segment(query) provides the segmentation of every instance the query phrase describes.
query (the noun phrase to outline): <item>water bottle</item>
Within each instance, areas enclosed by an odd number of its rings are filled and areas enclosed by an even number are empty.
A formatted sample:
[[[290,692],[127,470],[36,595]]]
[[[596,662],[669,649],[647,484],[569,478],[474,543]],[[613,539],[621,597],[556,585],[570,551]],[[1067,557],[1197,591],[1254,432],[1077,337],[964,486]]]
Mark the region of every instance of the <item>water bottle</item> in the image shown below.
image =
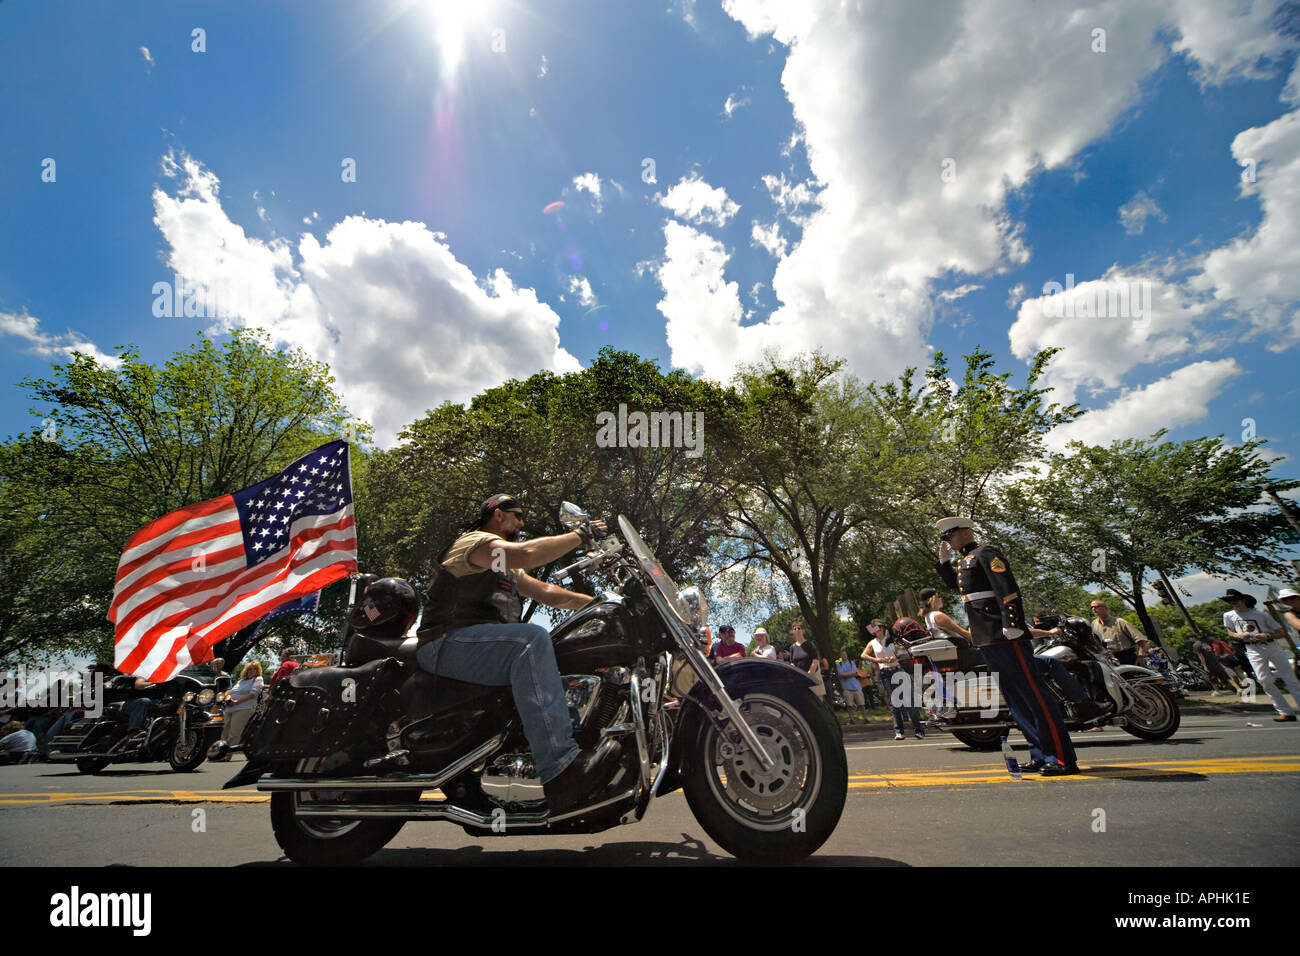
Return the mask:
[[[1019,765],[1010,747],[1006,735],[1000,738],[1001,746],[1001,752],[1005,762],[1008,771],[1012,778],[1018,780],[1022,779],[1022,773]]]

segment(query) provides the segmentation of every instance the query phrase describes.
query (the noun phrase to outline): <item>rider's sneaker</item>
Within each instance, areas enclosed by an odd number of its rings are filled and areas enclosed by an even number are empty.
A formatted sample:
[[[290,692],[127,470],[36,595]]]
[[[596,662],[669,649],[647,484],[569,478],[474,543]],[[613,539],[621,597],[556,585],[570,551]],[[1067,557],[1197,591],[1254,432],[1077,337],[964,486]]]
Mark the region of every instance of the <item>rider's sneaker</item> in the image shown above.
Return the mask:
[[[557,816],[579,808],[603,782],[621,754],[621,745],[611,738],[591,750],[582,751],[557,777],[544,784],[544,791],[551,816]]]
[[[1293,722],[1297,720],[1297,718],[1293,713],[1292,715],[1281,715],[1275,716],[1274,721],[1277,722]]]
[[[900,732],[896,732],[894,738],[897,741],[904,739],[904,734]]]
[[[1047,764],[1042,760],[1032,760],[1020,766],[1022,773],[1040,773]]]

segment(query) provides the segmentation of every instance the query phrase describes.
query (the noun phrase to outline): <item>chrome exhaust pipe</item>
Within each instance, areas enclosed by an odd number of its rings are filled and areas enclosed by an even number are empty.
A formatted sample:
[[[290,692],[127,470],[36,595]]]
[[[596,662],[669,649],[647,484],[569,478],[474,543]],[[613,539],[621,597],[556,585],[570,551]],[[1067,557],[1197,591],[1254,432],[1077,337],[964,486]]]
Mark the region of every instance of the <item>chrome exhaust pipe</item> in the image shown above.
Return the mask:
[[[444,801],[424,801],[421,805],[300,803],[294,810],[295,815],[301,817],[341,819],[373,819],[402,820],[406,822],[433,821],[447,821],[500,832],[525,828],[544,828],[550,824],[585,815],[634,798],[635,791],[630,790],[595,804],[553,817],[546,811],[526,813],[507,813],[495,816],[478,813]]]
[[[427,774],[406,774],[386,776],[356,776],[333,779],[326,777],[286,778],[264,777],[257,782],[258,791],[350,791],[416,789],[435,789],[484,760],[504,744],[504,735],[498,735],[437,773]]]

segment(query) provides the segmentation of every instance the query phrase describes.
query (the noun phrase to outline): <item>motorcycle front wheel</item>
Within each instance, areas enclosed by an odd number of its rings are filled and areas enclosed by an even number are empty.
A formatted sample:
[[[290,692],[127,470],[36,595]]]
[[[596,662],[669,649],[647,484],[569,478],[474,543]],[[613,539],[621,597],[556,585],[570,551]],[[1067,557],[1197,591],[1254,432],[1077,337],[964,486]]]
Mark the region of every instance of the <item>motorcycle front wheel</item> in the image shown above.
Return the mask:
[[[271,824],[277,843],[293,863],[310,866],[352,866],[371,856],[394,838],[403,826],[403,821],[351,819],[345,818],[301,817],[297,811],[301,802],[324,803],[336,801],[342,805],[359,800],[369,803],[417,803],[421,791],[409,790],[375,792],[322,790],[309,792],[282,791],[271,794]]]
[[[1129,684],[1128,689],[1134,698],[1133,706],[1123,715],[1128,719],[1122,729],[1135,736],[1147,740],[1166,740],[1178,730],[1181,720],[1181,713],[1173,695],[1162,686],[1151,683]]]
[[[200,730],[192,728],[187,731],[183,738],[178,735],[169,752],[169,764],[175,772],[188,772],[197,768],[205,759],[206,751],[202,744],[202,734]]]
[[[747,748],[725,739],[710,722],[699,736],[684,783],[685,796],[695,817],[710,837],[737,859],[751,863],[793,863],[815,852],[829,838],[840,818],[847,795],[847,760],[838,726],[829,709],[809,691],[799,688],[776,687],[749,694],[737,701],[740,710],[776,763],[766,771]]]

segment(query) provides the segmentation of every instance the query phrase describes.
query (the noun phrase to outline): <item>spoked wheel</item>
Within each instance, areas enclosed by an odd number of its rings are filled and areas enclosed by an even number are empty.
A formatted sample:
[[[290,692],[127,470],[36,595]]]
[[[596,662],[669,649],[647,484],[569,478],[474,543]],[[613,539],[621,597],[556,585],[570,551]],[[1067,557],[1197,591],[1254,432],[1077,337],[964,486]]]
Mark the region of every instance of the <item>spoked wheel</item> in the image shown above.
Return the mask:
[[[179,734],[169,753],[169,763],[173,770],[179,772],[187,772],[195,769],[205,760],[206,752],[202,745],[202,733],[197,729],[189,729],[182,739]]]
[[[298,807],[304,803],[318,804],[336,802],[342,805],[359,802],[414,803],[419,800],[419,790],[378,792],[339,791],[275,792],[271,798],[271,822],[277,842],[291,860],[302,865],[319,866],[342,866],[355,865],[376,852],[393,839],[403,826],[403,821],[373,820],[298,816]]]
[[[1162,686],[1152,683],[1128,684],[1128,689],[1134,698],[1132,706],[1124,715],[1127,719],[1123,729],[1134,736],[1149,740],[1166,740],[1178,730],[1182,715],[1172,694]]]
[[[752,752],[720,735],[710,722],[701,732],[683,788],[693,813],[710,837],[741,861],[760,863],[791,863],[807,857],[826,841],[838,823],[847,795],[847,761],[838,727],[828,708],[804,688],[779,688],[748,694],[737,703],[775,764],[765,770]]]

